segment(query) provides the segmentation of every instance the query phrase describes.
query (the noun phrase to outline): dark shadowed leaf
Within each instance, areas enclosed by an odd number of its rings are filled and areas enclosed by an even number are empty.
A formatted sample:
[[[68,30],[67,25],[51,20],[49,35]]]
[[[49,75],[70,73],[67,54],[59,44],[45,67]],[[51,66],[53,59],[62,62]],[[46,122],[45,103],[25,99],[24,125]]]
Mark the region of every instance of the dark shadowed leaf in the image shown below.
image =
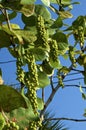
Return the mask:
[[[11,35],[9,35],[5,32],[2,30],[0,30],[0,48],[7,47],[9,47],[11,45],[10,36]]]
[[[60,32],[58,32],[53,35],[53,39],[55,39],[56,40],[58,45],[58,49],[65,52],[66,50],[67,52],[68,46],[68,42],[67,37],[64,33]]]
[[[27,17],[32,15],[34,12],[34,8],[35,8],[34,4],[30,4],[31,3],[31,0],[29,4],[29,1],[28,2],[25,0],[26,1],[22,0],[23,1],[17,0],[19,1],[11,0],[13,1],[7,0],[9,1],[2,1],[1,4],[3,7],[4,8],[6,8],[10,10],[17,11],[23,13],[26,17],[27,15]],[[27,3],[27,4],[26,5],[26,3]]]
[[[25,24],[26,25],[30,26],[31,27],[36,25],[36,17],[39,15],[41,15],[46,21],[50,19],[51,17],[50,12],[46,9],[48,8],[44,8],[46,7],[42,5],[35,5],[35,10],[33,15],[29,17],[26,17],[26,16],[22,14],[22,20]]]
[[[9,20],[10,20],[16,17],[17,15],[18,14],[14,11],[8,14]],[[6,19],[3,14],[0,14],[0,22],[5,22],[6,20]]]
[[[54,28],[58,28],[62,27],[63,23],[61,18],[59,16],[55,21],[51,27]]]

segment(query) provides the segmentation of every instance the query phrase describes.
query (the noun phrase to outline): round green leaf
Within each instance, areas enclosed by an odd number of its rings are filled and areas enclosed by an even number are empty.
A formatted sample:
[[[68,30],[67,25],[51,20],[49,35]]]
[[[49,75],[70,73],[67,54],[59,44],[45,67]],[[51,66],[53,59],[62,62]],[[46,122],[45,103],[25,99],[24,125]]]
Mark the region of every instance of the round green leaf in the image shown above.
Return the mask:
[[[53,39],[57,41],[58,47],[59,50],[64,51],[62,50],[67,50],[68,46],[68,42],[67,38],[65,34],[61,32],[58,32],[53,35]]]
[[[28,50],[32,52],[30,53],[33,53],[35,57],[36,61],[41,61],[47,58],[48,54],[47,51],[41,48],[33,48]]]
[[[41,15],[45,20],[46,21],[50,19],[51,17],[50,13],[46,7],[42,5],[36,5],[35,10],[36,15]]]
[[[50,64],[53,68],[60,69],[62,68],[62,65],[61,65],[59,60],[57,58],[57,61],[53,61],[53,59],[50,59]]]
[[[61,18],[59,16],[54,22],[51,27],[54,28],[58,28],[62,27],[63,23]]]
[[[20,107],[22,107],[26,108],[27,106],[25,101],[23,97],[18,91],[13,88],[9,86],[4,85],[0,85],[0,110],[2,108],[5,112],[9,112],[14,109],[16,109]]]
[[[39,88],[43,88],[49,85],[50,83],[50,81],[47,75],[48,74],[46,74],[43,72],[39,71],[38,74],[39,87]]]
[[[30,43],[34,42],[36,39],[36,37],[33,32],[28,30],[17,29],[13,31],[13,32],[21,37],[26,41]]]

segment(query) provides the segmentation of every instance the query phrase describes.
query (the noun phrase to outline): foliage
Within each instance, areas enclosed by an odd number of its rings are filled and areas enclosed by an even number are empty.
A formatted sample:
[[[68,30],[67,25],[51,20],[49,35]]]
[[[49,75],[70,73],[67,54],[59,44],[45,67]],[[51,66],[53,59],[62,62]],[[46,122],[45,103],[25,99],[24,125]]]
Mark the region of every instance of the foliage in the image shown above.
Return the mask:
[[[84,78],[84,84],[86,84],[86,49],[85,45],[86,35],[86,16],[79,16],[76,20],[72,22],[72,25],[65,26],[64,19],[72,18],[73,16],[70,11],[71,11],[74,4],[80,4],[77,2],[72,2],[72,0],[42,0],[40,1],[44,4],[36,4],[34,0],[0,0],[0,12],[1,10],[0,17],[0,48],[6,48],[13,57],[16,58],[16,71],[17,79],[21,85],[20,90],[12,88],[11,86],[4,85],[0,68],[0,112],[3,113],[4,121],[0,118],[0,128],[7,129],[24,130],[28,129],[35,130],[44,128],[46,123],[43,124],[45,117],[43,117],[45,111],[48,106],[52,100],[55,94],[60,87],[65,88],[65,77],[73,71],[76,71],[81,74]],[[44,90],[47,86],[51,87],[52,91],[46,102],[44,100]],[[21,21],[24,25],[23,29],[20,28],[20,24],[15,24],[10,21],[17,17],[19,15],[21,15]],[[61,62],[60,57],[67,58],[68,62],[70,62],[70,66],[64,66]],[[79,85],[83,98],[86,99],[86,95],[82,89],[81,85]],[[42,97],[38,98],[37,91],[42,89]],[[74,40],[74,43],[69,43],[69,38],[73,36]],[[57,81],[56,85],[54,85],[54,81],[52,79],[56,75]],[[52,11],[57,15],[55,19],[52,18]],[[54,122],[53,126],[56,127],[59,121]],[[58,8],[57,8],[53,5],[58,5]],[[28,68],[25,71],[24,67]],[[83,67],[83,70],[80,68]],[[51,125],[48,127],[52,127]]]

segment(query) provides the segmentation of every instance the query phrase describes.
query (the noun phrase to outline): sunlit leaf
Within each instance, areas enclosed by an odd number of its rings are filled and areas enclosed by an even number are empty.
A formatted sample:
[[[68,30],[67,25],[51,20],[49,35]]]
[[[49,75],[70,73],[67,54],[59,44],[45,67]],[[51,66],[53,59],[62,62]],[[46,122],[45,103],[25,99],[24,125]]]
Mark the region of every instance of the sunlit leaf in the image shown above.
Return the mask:
[[[55,61],[52,59],[50,59],[50,65],[54,68],[58,69],[62,68],[62,66],[58,58],[57,61]]]
[[[27,109],[23,108],[21,108],[21,107],[12,111],[7,114],[7,115],[11,121],[12,120],[15,119],[17,124],[19,125],[21,129],[25,129],[23,128],[28,127],[29,120],[30,121],[37,120],[38,118],[38,117],[36,114],[35,116],[31,105],[27,97],[24,96],[24,99],[28,101],[25,102],[27,102],[28,108]],[[42,110],[44,106],[44,104],[42,100],[43,99],[37,98],[38,106],[38,110]]]
[[[65,66],[64,66],[60,69],[60,73],[61,72],[65,74],[68,74],[70,71],[70,69]]]
[[[20,36],[26,41],[30,43],[33,43],[36,39],[36,37],[33,32],[31,32],[28,30],[17,29],[13,31],[16,32],[14,33]]]
[[[57,3],[58,5],[59,1],[60,0],[50,0],[51,3]]]
[[[2,130],[5,124],[5,118],[3,116],[1,112],[0,113],[0,130]]]
[[[28,127],[29,120],[30,121],[39,119],[38,118],[38,116],[36,115],[34,115],[31,105],[30,104],[28,109],[23,108],[19,108],[12,111],[7,114],[7,116],[8,116],[10,120],[16,120],[17,125],[19,125],[20,129],[25,129],[23,128]]]
[[[32,4],[37,0],[21,0],[20,3],[20,4],[24,5],[28,4]]]
[[[60,2],[64,5],[68,5],[72,3],[70,2],[73,0],[62,0],[62,2]]]
[[[74,16],[68,11],[59,11],[59,13],[60,17],[64,19],[68,18],[72,18]]]
[[[41,0],[46,6],[50,6],[50,0]]]
[[[0,85],[0,110],[2,108],[5,112],[9,112],[10,111],[18,108],[21,107],[27,108],[26,102],[25,101],[21,94],[16,90],[13,88],[9,86],[4,85]]]

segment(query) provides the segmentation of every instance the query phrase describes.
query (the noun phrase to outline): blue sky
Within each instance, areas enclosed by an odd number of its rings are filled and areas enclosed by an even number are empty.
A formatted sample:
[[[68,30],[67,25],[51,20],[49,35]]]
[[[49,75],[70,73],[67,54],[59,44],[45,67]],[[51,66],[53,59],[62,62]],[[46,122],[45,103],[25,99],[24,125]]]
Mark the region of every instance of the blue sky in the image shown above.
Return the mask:
[[[83,116],[82,117],[84,110],[86,107],[86,101],[85,101],[81,98],[81,94],[79,89],[74,87],[75,88],[71,87],[69,88],[62,89],[60,88],[59,90],[55,96],[55,97],[49,107],[50,112],[51,111],[53,111],[51,112],[55,114],[55,117],[63,117],[74,118],[78,119],[76,118],[81,118],[82,120]],[[12,84],[18,82],[14,79],[16,79],[16,67],[15,62],[11,62],[7,64],[2,64],[0,63],[0,68],[2,68],[3,74],[3,78],[6,84]],[[70,23],[78,17],[76,16],[82,15],[86,15],[86,0],[76,0],[80,2],[80,5],[75,5],[72,11],[71,11],[74,16],[73,18],[68,20],[68,23]],[[65,125],[71,129],[69,130],[86,130],[86,122],[82,123],[78,122],[64,121],[64,124],[67,124]],[[1,49],[0,52],[0,62],[9,61],[11,60],[15,60],[8,52],[6,49]],[[19,18],[16,20],[12,22],[14,22],[19,24],[20,22]],[[48,92],[48,88],[46,88],[46,96]],[[73,0],[74,3],[75,0]],[[76,82],[77,81],[73,82],[76,83]],[[22,28],[22,23],[21,26]],[[72,40],[71,41],[72,43]]]

